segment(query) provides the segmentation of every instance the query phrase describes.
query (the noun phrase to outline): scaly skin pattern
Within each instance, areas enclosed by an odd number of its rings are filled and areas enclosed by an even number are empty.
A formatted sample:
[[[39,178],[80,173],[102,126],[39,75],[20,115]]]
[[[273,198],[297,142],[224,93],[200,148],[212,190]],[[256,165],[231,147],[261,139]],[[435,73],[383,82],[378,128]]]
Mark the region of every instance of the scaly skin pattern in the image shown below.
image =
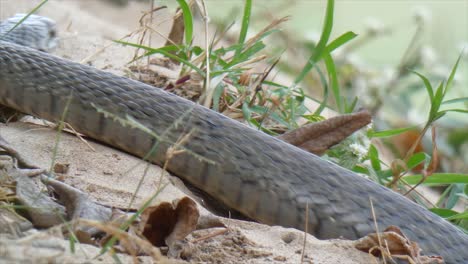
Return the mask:
[[[378,225],[382,229],[390,225],[395,225],[401,228],[409,238],[420,245],[424,254],[442,255],[447,263],[463,263],[468,261],[468,235],[446,221],[400,195],[356,174],[302,150],[191,102],[142,83],[98,70],[31,49],[0,41],[0,103],[26,113],[53,121],[59,121],[68,103],[65,121],[84,134],[143,158],[158,141],[157,150],[150,160],[160,165],[166,161],[166,149],[189,132],[189,138],[184,145],[185,151],[174,156],[168,162],[168,170],[226,205],[262,223],[292,227],[303,230],[307,227],[308,232],[322,239],[342,237],[350,239],[359,238],[375,231],[370,203],[372,198]],[[96,109],[112,113],[122,119],[133,118],[162,137],[161,142],[140,129],[124,125],[115,118],[107,117]]]

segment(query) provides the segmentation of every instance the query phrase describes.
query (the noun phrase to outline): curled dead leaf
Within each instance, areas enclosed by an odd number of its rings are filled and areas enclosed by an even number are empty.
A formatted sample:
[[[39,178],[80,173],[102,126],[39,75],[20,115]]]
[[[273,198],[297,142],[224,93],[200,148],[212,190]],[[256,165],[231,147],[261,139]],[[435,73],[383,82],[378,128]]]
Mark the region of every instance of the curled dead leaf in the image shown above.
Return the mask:
[[[358,111],[360,112],[333,117],[323,121],[314,123],[308,124],[279,136],[277,138],[317,155],[321,155],[332,146],[339,143],[356,131],[370,123],[372,118],[369,112],[365,110]]]
[[[195,229],[200,215],[196,203],[188,197],[181,198],[183,199],[173,201],[173,203],[164,202],[156,206],[149,207],[142,213],[140,226],[139,230],[153,245],[158,247],[167,245],[169,247],[175,243],[175,242],[183,239]]]
[[[245,86],[249,86],[252,81],[252,73],[248,71],[242,73],[239,78],[238,83],[239,84]]]
[[[409,240],[399,228],[395,226],[389,226],[381,233],[372,233],[362,238],[355,241],[354,245],[357,249],[371,254],[377,257],[404,259],[408,260],[410,263],[433,264],[445,263],[441,256],[427,256],[421,255],[421,249],[417,243]]]

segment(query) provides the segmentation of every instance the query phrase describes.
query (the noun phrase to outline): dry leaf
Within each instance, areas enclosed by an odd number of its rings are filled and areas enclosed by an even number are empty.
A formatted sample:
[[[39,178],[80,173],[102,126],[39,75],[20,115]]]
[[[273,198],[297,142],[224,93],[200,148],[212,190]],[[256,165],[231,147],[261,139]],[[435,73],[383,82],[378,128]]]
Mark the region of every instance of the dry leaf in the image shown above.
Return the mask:
[[[334,145],[339,143],[353,133],[371,122],[371,114],[365,110],[363,110],[356,113],[343,115],[335,117],[333,117],[323,121],[309,124],[279,136],[277,137],[280,139],[314,154],[320,155]]]
[[[185,197],[179,200],[176,200],[172,203],[164,202],[156,206],[148,207],[142,214],[141,218],[140,231],[154,246],[158,247],[167,245],[170,246],[177,241],[183,239],[195,229],[200,215],[195,202],[187,197]]]
[[[372,233],[360,239],[355,241],[354,245],[357,249],[371,254],[377,257],[392,257],[400,259],[405,259],[414,261],[415,263],[426,264],[444,263],[443,257],[437,256],[425,256],[421,255],[421,249],[417,243],[409,240],[399,228],[395,226],[389,226],[381,233]]]

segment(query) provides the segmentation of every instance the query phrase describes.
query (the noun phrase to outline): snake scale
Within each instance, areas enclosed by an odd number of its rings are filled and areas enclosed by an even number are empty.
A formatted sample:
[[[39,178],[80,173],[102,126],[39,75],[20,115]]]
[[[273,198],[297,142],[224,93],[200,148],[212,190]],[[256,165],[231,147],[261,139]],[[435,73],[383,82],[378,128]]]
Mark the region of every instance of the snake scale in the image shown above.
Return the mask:
[[[391,225],[399,226],[409,238],[419,244],[425,254],[441,255],[447,263],[468,263],[468,235],[446,221],[397,193],[323,159],[228,118],[216,112],[174,95],[139,82],[66,60],[37,50],[0,40],[0,104],[52,121],[58,121],[67,107],[65,121],[84,134],[140,157],[146,156],[155,143],[159,142],[151,161],[159,165],[165,163],[167,149],[184,135],[190,134],[184,146],[186,150],[168,160],[168,170],[224,204],[259,222],[302,229],[321,239],[342,237],[350,239],[359,238],[375,231],[370,202],[372,198],[378,225],[381,229]],[[124,125],[115,118],[109,117],[103,111],[111,113],[124,119],[130,117],[164,138],[159,141],[141,129]]]

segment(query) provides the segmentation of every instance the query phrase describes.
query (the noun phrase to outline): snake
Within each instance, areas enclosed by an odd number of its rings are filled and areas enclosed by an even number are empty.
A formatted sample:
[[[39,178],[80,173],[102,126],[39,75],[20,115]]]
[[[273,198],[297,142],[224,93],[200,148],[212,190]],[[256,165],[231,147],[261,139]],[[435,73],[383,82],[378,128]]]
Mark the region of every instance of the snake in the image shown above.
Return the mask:
[[[189,183],[226,206],[258,222],[304,230],[320,239],[340,238],[357,239],[390,226],[398,226],[411,241],[415,241],[426,255],[441,255],[446,263],[468,263],[468,235],[456,226],[396,192],[322,158],[183,98],[140,82],[84,65],[42,51],[55,45],[55,25],[46,20],[30,19],[42,25],[39,33],[37,27],[28,28],[26,23],[11,31],[11,23],[3,22],[0,26],[5,34],[0,39],[0,104],[51,121],[65,121],[78,131],[94,139],[165,167],[171,173]],[[50,41],[25,45],[18,45],[47,36]],[[166,155],[174,146],[182,150],[173,155]],[[27,40],[22,39],[26,33],[41,35]]]

